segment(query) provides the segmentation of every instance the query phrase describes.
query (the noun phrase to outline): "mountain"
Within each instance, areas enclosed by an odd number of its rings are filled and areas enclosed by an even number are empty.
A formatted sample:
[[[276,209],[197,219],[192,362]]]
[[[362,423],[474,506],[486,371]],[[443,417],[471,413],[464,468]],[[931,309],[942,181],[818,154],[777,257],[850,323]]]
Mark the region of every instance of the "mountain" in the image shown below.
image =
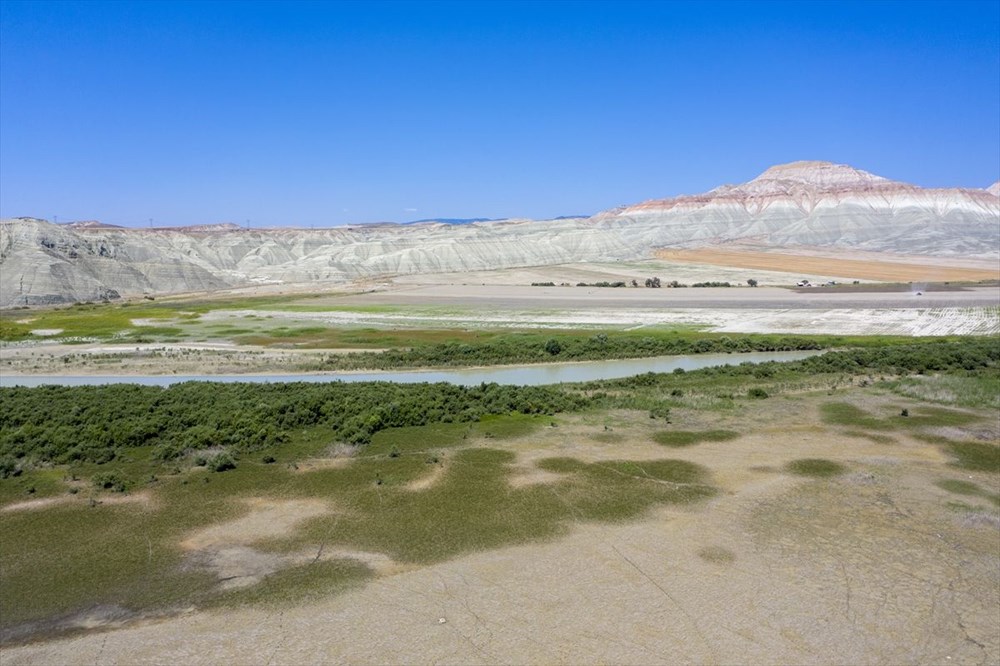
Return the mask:
[[[595,218],[658,226],[661,237],[669,237],[668,245],[687,246],[707,243],[752,242],[771,247],[817,246],[846,248],[911,255],[942,255],[987,258],[998,257],[1000,202],[988,191],[973,189],[927,189],[887,179],[849,166],[820,162],[798,162],[772,167],[743,185],[725,185],[704,194],[649,201],[600,214]]]
[[[764,248],[817,248],[913,255],[1000,260],[1000,199],[997,184],[989,189],[927,189],[886,179],[848,166],[821,162],[797,162],[773,167],[745,184],[721,186],[704,194],[652,200],[603,212],[591,217],[544,220],[471,221],[461,225],[438,220],[415,225],[378,224],[326,229],[245,229],[234,225],[141,229],[95,224],[55,225],[39,219],[22,218],[0,221],[0,307],[219,289],[265,283],[335,282],[400,274],[483,270],[592,261],[632,261],[650,257],[659,249],[736,243]]]
[[[405,223],[403,224],[412,225],[434,223],[453,225],[458,225],[469,224],[479,222],[484,222],[501,221],[494,218],[426,218]]]

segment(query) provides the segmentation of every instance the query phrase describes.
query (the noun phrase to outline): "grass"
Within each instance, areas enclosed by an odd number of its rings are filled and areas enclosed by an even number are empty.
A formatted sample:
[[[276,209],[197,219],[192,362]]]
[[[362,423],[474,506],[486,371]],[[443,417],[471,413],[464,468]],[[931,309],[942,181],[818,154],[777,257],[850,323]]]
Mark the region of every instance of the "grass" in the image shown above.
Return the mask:
[[[935,483],[938,487],[951,493],[968,496],[976,496],[984,498],[990,501],[995,505],[1000,506],[1000,494],[991,493],[981,488],[976,484],[968,481],[955,479],[944,479]]]
[[[895,439],[889,435],[874,433],[858,430],[845,430],[844,435],[852,437],[867,439],[877,444],[881,444],[888,445],[897,443]]]
[[[263,604],[285,606],[309,601],[354,588],[373,578],[373,572],[366,566],[354,560],[344,559],[333,559],[314,562],[303,566],[292,567],[274,572],[255,585],[231,590],[221,593],[206,603],[207,607],[233,607],[258,605]]]
[[[996,473],[1000,473],[1000,446],[983,442],[967,441],[946,441],[943,445],[945,449],[954,459],[953,465],[963,469]]]
[[[933,375],[925,376],[908,377],[887,383],[888,388],[899,395],[924,401],[969,408],[974,408],[1000,410],[1000,375],[985,376]]]
[[[849,403],[843,402],[831,402],[820,405],[820,412],[823,422],[832,425],[838,425],[877,430],[914,429],[930,427],[953,426],[963,426],[982,420],[979,415],[933,406],[907,407],[908,416],[902,416],[904,407],[898,406],[887,407],[884,415],[876,416]]]
[[[836,462],[824,459],[814,458],[807,458],[791,461],[785,467],[787,472],[800,476],[805,476],[815,478],[829,478],[837,476],[846,472],[846,467]]]
[[[493,447],[513,437],[530,437],[551,423],[551,417],[502,416],[471,424],[443,424],[381,431],[369,446],[339,467],[297,471],[295,461],[322,454],[332,443],[332,433],[320,427],[296,431],[288,444],[238,460],[236,469],[217,474],[200,468],[170,469],[175,463],[160,463],[145,449],[130,450],[126,457],[101,465],[80,465],[72,468],[81,481],[70,483],[66,467],[34,470],[0,482],[5,504],[24,498],[23,486],[29,482],[39,487],[37,495],[63,496],[72,484],[83,486],[82,495],[51,507],[0,513],[0,583],[4,590],[0,603],[3,630],[98,605],[120,606],[138,615],[191,604],[204,607],[289,602],[342,590],[367,580],[373,573],[360,563],[332,560],[280,570],[250,588],[222,592],[208,570],[191,565],[177,545],[191,531],[239,517],[248,509],[239,499],[249,497],[282,499],[313,498],[330,502],[339,511],[307,521],[288,536],[254,543],[259,550],[288,554],[320,546],[379,552],[400,562],[423,563],[440,561],[468,552],[559,536],[577,521],[614,521],[632,519],[655,505],[698,501],[715,493],[704,468],[682,461],[584,463],[568,457],[540,461],[540,468],[563,473],[557,483],[516,488],[509,484],[515,454]],[[95,489],[86,478],[100,471],[115,471],[128,479],[130,491],[147,493],[149,500],[89,505],[86,496],[102,500],[123,495]],[[418,492],[408,484],[427,475],[431,451],[446,450],[447,463],[437,483]],[[278,461],[266,465],[261,460],[272,454]]]
[[[299,295],[290,303],[287,297],[273,296],[204,299],[164,298],[152,301],[77,304],[69,306],[0,312],[0,341],[33,339],[31,329],[62,329],[55,339],[119,339],[132,342],[137,337],[153,340],[195,336],[199,331],[207,332],[209,338],[235,339],[238,343],[258,345],[293,344],[305,348],[409,348],[449,342],[464,343],[483,343],[522,336],[535,342],[553,337],[580,339],[608,333],[635,340],[672,338],[690,340],[729,338],[747,340],[769,336],[731,336],[701,331],[685,325],[669,328],[649,327],[634,331],[625,331],[612,328],[572,328],[547,330],[507,328],[467,330],[434,319],[444,316],[473,316],[474,312],[434,307],[418,308],[417,313],[426,316],[428,328],[391,330],[357,327],[295,326],[294,313],[349,312],[376,315],[404,311],[413,315],[413,309],[387,305],[343,305],[328,294]],[[251,328],[230,324],[204,326],[199,320],[204,314],[255,310],[287,312],[288,318],[278,317],[272,321],[283,325],[273,328]],[[821,347],[876,346],[901,342],[905,338],[885,336],[881,337],[827,336],[793,336],[816,341]],[[258,314],[242,315],[240,321],[265,323]],[[149,320],[149,325],[136,326],[132,320]]]
[[[467,445],[476,440],[503,440],[528,435],[551,421],[550,417],[519,415],[485,417],[478,422],[468,423],[445,423],[411,427],[393,428],[377,432],[373,437],[371,443],[362,450],[361,457],[384,457],[394,450],[402,454],[423,454],[435,450]]]
[[[653,434],[653,440],[659,444],[670,447],[677,448],[690,446],[704,442],[719,442],[732,440],[739,437],[739,433],[729,430],[710,430],[706,431],[661,431]]]

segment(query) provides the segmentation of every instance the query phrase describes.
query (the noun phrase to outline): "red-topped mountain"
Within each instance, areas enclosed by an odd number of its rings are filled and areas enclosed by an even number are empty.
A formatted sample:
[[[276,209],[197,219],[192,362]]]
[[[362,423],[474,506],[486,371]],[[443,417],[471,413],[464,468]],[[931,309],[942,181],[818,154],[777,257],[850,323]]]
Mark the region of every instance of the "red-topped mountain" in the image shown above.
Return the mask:
[[[769,247],[796,247],[843,248],[908,255],[955,256],[989,259],[1000,257],[1000,198],[990,190],[967,188],[929,189],[891,180],[845,165],[813,161],[774,166],[745,184],[721,186],[703,194],[648,201],[599,214],[595,219],[625,223],[651,231],[648,243],[679,247],[738,242]]]
[[[233,224],[127,229],[94,223],[59,225],[24,217],[0,222],[0,307],[143,294],[211,290],[265,283],[345,282],[352,279],[418,273],[475,271],[584,262],[634,261],[654,257],[658,250],[707,246],[837,252],[858,250],[902,256],[945,257],[950,261],[1000,262],[1000,182],[988,189],[928,189],[894,181],[848,166],[822,162],[798,162],[774,167],[742,185],[725,185],[699,195],[652,200],[611,210],[585,219],[471,221],[466,224],[442,223],[358,225],[328,229],[242,229]]]
[[[897,208],[927,202],[942,203],[952,199],[955,205],[971,205],[973,209],[985,208],[986,212],[995,212],[996,204],[989,195],[997,196],[999,182],[987,190],[953,188],[949,189],[928,189],[892,180],[849,166],[820,161],[801,161],[771,167],[753,180],[737,185],[723,185],[703,194],[652,200],[619,208],[608,212],[614,215],[670,210],[680,207],[697,208],[708,206],[742,205],[755,214],[759,214],[772,204],[790,205],[807,213],[819,206],[835,206],[849,201],[866,202],[876,208],[891,205]]]

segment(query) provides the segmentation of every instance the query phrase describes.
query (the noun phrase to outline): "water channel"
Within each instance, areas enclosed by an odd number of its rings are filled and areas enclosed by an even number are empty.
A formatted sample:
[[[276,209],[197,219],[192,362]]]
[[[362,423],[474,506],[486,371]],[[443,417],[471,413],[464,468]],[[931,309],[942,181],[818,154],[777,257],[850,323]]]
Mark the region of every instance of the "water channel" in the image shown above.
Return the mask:
[[[272,382],[355,382],[382,381],[402,383],[445,382],[467,386],[489,383],[520,385],[538,385],[620,378],[651,372],[671,372],[678,368],[688,370],[745,363],[800,360],[823,352],[805,351],[726,353],[666,356],[662,357],[581,362],[432,370],[287,374],[207,375],[104,375],[82,376],[47,375],[0,375],[0,387],[55,385],[71,386],[117,384],[133,384],[163,386],[190,381],[267,383]]]

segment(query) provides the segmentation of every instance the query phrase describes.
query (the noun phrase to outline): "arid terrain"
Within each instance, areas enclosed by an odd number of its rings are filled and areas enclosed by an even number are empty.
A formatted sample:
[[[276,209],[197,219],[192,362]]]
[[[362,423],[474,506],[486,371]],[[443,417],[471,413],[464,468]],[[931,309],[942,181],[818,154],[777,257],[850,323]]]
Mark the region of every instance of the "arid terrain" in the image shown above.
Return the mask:
[[[834,164],[798,163],[771,169],[749,183],[568,220],[257,231],[223,228],[138,230],[20,220],[4,223],[0,245],[4,309],[0,314],[0,389],[8,403],[0,422],[0,605],[0,660],[4,666],[53,664],[576,663],[874,663],[995,664],[1000,662],[1000,432],[997,382],[1000,291],[998,197],[984,190],[923,190]],[[808,350],[803,362],[723,367],[547,387],[318,383],[260,384],[181,382],[170,386],[7,388],[29,374],[57,384],[68,376],[311,374],[554,363],[773,350]]]
[[[642,415],[625,411],[557,418],[558,426],[496,444],[471,442],[515,453],[509,483],[560,490],[559,476],[536,468],[537,460],[563,455],[588,463],[626,459],[640,462],[668,457],[705,466],[720,494],[700,504],[654,509],[635,522],[603,524],[580,520],[560,538],[482,552],[427,566],[396,566],[379,554],[338,554],[362,559],[377,572],[372,580],[353,590],[300,605],[268,604],[222,611],[189,611],[172,617],[135,622],[99,612],[78,621],[92,628],[83,635],[4,649],[4,664],[161,663],[167,661],[199,664],[402,663],[935,663],[990,664],[1000,658],[995,609],[1000,601],[999,521],[995,505],[942,489],[942,481],[973,484],[998,497],[997,475],[954,469],[941,448],[902,432],[875,434],[829,423],[821,414],[821,405],[845,400],[875,415],[897,413],[901,404],[920,414],[918,403],[885,394],[843,390],[781,397],[723,414],[681,410],[672,418],[676,430],[733,429],[746,433],[735,439],[670,449],[652,441],[658,427]],[[254,576],[254,546],[337,507],[265,496],[244,506],[237,519],[189,534],[179,547],[229,555],[216,571],[220,580]],[[844,470],[826,479],[789,474],[790,462],[818,457],[841,464]],[[963,427],[964,434],[997,443],[996,422]],[[436,472],[411,492],[428,492],[442,477]],[[156,511],[138,504],[135,511]]]

